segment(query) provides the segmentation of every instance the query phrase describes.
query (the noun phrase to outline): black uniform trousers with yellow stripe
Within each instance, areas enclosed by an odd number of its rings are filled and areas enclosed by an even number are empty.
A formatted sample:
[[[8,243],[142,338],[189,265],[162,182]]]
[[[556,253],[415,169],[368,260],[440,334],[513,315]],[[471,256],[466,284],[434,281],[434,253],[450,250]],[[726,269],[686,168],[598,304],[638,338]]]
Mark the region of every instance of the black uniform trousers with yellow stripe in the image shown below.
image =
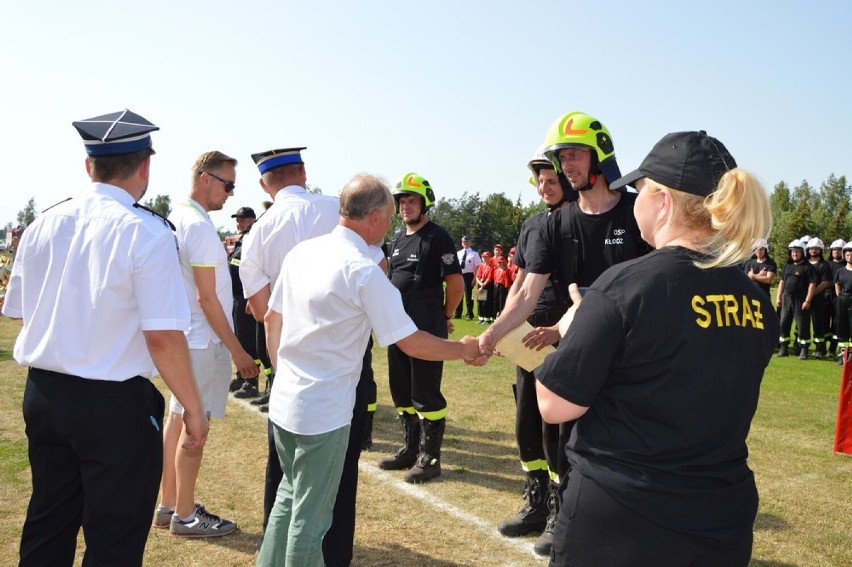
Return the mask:
[[[395,344],[389,346],[387,351],[388,359],[389,387],[393,401],[398,411],[412,408],[427,419],[436,420],[446,417],[446,400],[441,392],[443,361],[426,361],[408,356]],[[403,294],[403,302],[407,313],[419,329],[443,339],[448,337],[447,323],[444,311],[442,287],[433,289],[413,290]]]
[[[781,343],[787,343],[790,339],[790,335],[793,322],[795,319],[800,344],[807,345],[810,341],[810,315],[808,311],[803,309],[804,294],[792,295],[794,294],[783,293],[781,309],[780,313]]]
[[[567,443],[574,421],[558,425],[546,423],[542,420],[537,401],[535,374],[516,366],[515,400],[516,398],[515,430],[521,464],[525,472],[546,471],[552,480],[556,481],[555,474],[561,479],[567,473],[569,465],[564,451],[559,449]],[[555,312],[550,313],[534,313],[527,321],[533,326],[551,326],[557,323],[562,315]]]

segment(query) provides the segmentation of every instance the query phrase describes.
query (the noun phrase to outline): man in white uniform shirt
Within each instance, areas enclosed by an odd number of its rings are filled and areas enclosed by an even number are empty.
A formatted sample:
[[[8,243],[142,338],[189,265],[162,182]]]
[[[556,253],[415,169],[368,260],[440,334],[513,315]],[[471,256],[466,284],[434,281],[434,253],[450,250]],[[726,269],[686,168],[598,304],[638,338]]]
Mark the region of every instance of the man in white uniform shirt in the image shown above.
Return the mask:
[[[261,175],[259,182],[261,187],[273,200],[273,205],[257,221],[243,240],[240,274],[245,294],[254,317],[262,324],[268,305],[271,289],[278,278],[285,257],[298,242],[329,233],[337,224],[339,203],[338,198],[308,193],[306,189],[307,175],[301,152],[304,147],[271,150],[251,155]],[[268,457],[264,493],[264,529],[282,476],[275,448],[271,425],[268,426]],[[302,276],[308,279],[312,277],[309,272],[302,272]],[[354,502],[351,504],[353,518],[351,523],[354,527]],[[326,563],[330,565],[334,563],[327,558]],[[270,359],[274,353],[269,352]]]
[[[141,566],[162,467],[162,427],[164,400],[150,380],[156,369],[186,409],[183,416],[188,434],[184,451],[199,451],[207,437],[208,425],[192,375],[184,330],[191,318],[181,280],[175,238],[165,220],[135,204],[147,191],[152,150],[150,134],[158,128],[138,115],[126,110],[73,123],[87,146],[86,170],[93,183],[77,196],[48,209],[28,227],[20,243],[3,310],[4,315],[24,321],[14,349],[15,360],[29,368],[23,404],[33,489],[21,538],[19,566],[72,566],[81,524],[85,538],[84,565]]]
[[[259,566],[296,565],[322,565],[322,537],[331,524],[333,508],[348,442],[356,387],[359,380],[363,353],[372,329],[380,346],[396,343],[407,354],[426,360],[477,359],[479,352],[476,340],[467,336],[460,342],[441,339],[418,329],[404,311],[400,294],[377,264],[371,248],[382,244],[394,216],[394,203],[387,185],[374,176],[358,175],[344,187],[340,195],[340,221],[331,234],[298,244],[287,257],[269,303],[266,325],[271,358],[277,373],[269,406],[277,453],[284,471],[258,559]]]
[[[233,299],[226,251],[207,212],[221,209],[235,189],[236,160],[218,151],[210,151],[198,157],[191,170],[191,189],[189,198],[177,202],[168,219],[175,225],[180,249],[180,260],[185,290],[191,309],[191,323],[186,333],[194,374],[208,418],[224,418],[232,360],[243,378],[257,376],[258,370],[253,358],[244,349],[234,333],[232,315]],[[190,455],[176,449],[186,434],[181,423],[183,407],[173,395],[169,404],[170,416],[164,430],[164,463],[161,487],[161,501],[155,516],[154,527],[169,527],[171,535],[190,537],[214,537],[231,533],[237,525],[210,513],[195,501],[195,488],[203,454],[202,450]]]
[[[471,321],[473,318],[473,296],[472,296],[475,274],[482,261],[478,253],[471,246],[471,238],[465,234],[461,239],[461,249],[457,251],[459,262],[464,283],[464,301],[459,303],[455,312],[455,318],[461,318],[463,305],[466,306],[466,320]]]

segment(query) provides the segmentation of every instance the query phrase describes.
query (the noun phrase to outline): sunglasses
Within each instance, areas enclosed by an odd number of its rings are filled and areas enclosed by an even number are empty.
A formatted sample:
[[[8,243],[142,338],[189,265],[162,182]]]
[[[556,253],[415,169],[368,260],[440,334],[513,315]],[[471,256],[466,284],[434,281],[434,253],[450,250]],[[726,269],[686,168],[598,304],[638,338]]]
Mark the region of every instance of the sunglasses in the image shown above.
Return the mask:
[[[229,181],[221,178],[214,174],[213,173],[205,171],[201,173],[206,173],[206,174],[223,183],[227,193],[233,192],[235,188],[235,184],[233,181]]]

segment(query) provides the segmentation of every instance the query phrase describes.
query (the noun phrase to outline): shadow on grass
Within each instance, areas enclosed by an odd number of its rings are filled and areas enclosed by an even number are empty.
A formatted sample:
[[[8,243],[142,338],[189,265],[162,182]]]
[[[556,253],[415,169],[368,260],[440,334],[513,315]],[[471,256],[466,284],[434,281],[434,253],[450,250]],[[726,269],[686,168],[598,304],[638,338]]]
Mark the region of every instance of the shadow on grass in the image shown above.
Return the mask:
[[[5,361],[13,360],[13,351],[11,350],[0,349],[0,362]]]
[[[770,514],[763,513],[759,513],[755,519],[754,530],[773,531],[781,531],[789,529],[790,525],[786,520]]]
[[[245,531],[240,527],[236,532],[222,537],[202,538],[186,538],[182,540],[188,542],[188,544],[205,545],[213,545],[229,549],[237,552],[242,553],[251,558],[251,563],[253,563],[260,535],[260,531]]]
[[[770,560],[764,560],[756,559],[752,558],[749,564],[749,567],[799,567],[799,565],[792,563],[783,562]]]
[[[382,567],[397,566],[402,564],[409,565],[416,565],[420,567],[457,567],[463,564],[432,557],[425,553],[420,553],[403,546],[391,544],[382,548],[374,548],[360,545],[356,541],[353,557],[353,565],[367,565],[371,567]]]
[[[405,564],[423,567],[457,567],[462,564],[434,558],[425,553],[420,553],[403,546],[392,544],[382,548],[376,548],[360,545],[356,541],[353,552],[353,564],[375,567],[400,565],[400,558],[405,558]],[[185,540],[190,545],[194,544],[199,546],[212,545],[229,549],[244,554],[252,564],[255,558],[256,544],[259,537],[259,532],[246,532],[241,530],[236,533],[225,537],[189,539]]]

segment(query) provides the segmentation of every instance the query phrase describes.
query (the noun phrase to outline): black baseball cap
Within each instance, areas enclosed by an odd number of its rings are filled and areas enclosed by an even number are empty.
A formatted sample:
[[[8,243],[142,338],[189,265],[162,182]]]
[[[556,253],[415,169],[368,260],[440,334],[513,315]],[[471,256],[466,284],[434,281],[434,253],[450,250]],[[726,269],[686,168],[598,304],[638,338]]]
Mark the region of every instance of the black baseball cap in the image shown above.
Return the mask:
[[[653,148],[640,165],[638,169],[616,180],[610,185],[610,189],[616,190],[627,185],[635,187],[635,183],[640,179],[647,177],[658,183],[680,191],[700,196],[706,196],[714,192],[722,176],[729,170],[737,167],[736,161],[723,144],[717,139],[707,135],[705,130],[668,133]]]
[[[256,218],[256,215],[253,209],[249,207],[241,207],[235,214],[231,215],[231,218]]]

